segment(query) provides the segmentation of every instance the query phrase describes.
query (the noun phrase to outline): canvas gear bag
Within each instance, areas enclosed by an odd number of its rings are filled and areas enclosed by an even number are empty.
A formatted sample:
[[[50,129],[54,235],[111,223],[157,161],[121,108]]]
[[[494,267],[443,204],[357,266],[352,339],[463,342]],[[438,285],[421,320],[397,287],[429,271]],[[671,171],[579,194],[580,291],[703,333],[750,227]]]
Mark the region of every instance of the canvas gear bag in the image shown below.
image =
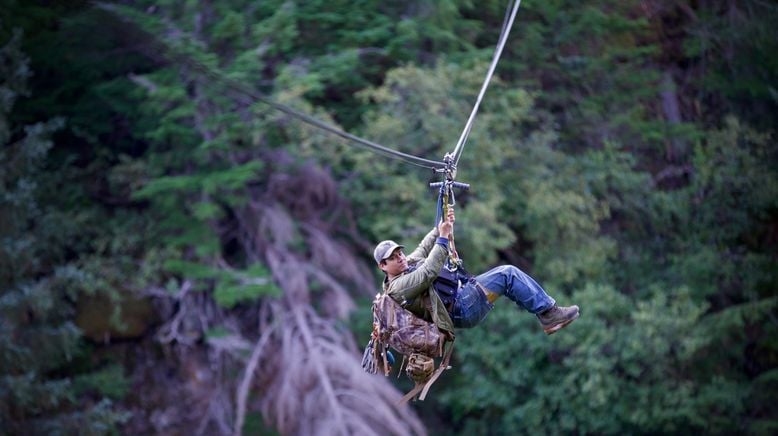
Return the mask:
[[[407,376],[415,382],[415,387],[403,397],[400,403],[406,402],[418,395],[418,400],[424,400],[429,389],[448,365],[453,347],[453,333],[450,337],[440,331],[434,323],[423,320],[401,306],[385,293],[377,294],[373,304],[373,329],[370,340],[363,355],[362,366],[365,371],[375,374],[382,371],[387,377],[391,371],[392,359],[389,353],[390,347],[404,355],[399,372],[405,364]],[[439,367],[435,369],[434,358],[442,357]]]

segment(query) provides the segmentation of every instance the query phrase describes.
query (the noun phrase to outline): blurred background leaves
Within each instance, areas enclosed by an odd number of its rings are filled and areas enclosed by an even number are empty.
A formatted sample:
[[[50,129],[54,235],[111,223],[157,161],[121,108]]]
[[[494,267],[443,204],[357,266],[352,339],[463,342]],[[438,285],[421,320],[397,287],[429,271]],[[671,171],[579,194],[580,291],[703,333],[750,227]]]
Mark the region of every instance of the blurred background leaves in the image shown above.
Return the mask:
[[[371,1],[147,1],[114,3],[106,10],[85,2],[7,2],[0,12],[0,421],[10,434],[198,433],[221,434],[341,432],[479,434],[776,433],[777,300],[778,188],[776,147],[778,8],[765,1],[525,1],[460,161],[458,180],[472,184],[472,190],[457,194],[457,246],[471,272],[510,262],[533,274],[561,304],[579,303],[583,315],[570,328],[549,338],[542,334],[533,317],[504,300],[477,329],[460,332],[453,366],[424,403],[401,409],[392,405],[406,384],[362,375],[357,363],[369,331],[369,306],[381,280],[369,256],[375,241],[390,238],[412,245],[433,226],[435,194],[427,187],[436,175],[368,152],[228,90],[223,84],[163,55],[159,41],[247,87],[353,133],[407,153],[437,160],[454,147],[483,79],[505,13],[505,2],[454,0],[391,3]]]

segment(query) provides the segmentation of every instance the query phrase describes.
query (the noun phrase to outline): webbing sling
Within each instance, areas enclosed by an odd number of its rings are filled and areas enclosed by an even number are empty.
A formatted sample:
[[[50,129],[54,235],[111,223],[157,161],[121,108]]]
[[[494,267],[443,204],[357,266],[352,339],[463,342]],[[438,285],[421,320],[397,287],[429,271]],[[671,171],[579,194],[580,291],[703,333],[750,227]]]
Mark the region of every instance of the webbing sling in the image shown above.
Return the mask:
[[[454,342],[451,342],[447,348],[439,366],[426,383],[416,383],[413,389],[400,399],[397,404],[403,404],[414,398],[417,394],[421,393],[418,398],[421,402],[424,400],[431,386],[448,367],[454,346]]]

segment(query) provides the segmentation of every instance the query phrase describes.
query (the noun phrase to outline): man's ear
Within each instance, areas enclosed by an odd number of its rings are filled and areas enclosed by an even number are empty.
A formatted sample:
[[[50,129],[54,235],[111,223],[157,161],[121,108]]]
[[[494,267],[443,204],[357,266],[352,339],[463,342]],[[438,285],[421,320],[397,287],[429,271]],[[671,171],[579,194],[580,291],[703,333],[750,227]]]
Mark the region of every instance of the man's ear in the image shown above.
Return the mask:
[[[384,268],[385,268],[386,264],[386,262],[385,261],[381,261],[378,265],[379,269],[380,269],[385,272],[386,272]]]

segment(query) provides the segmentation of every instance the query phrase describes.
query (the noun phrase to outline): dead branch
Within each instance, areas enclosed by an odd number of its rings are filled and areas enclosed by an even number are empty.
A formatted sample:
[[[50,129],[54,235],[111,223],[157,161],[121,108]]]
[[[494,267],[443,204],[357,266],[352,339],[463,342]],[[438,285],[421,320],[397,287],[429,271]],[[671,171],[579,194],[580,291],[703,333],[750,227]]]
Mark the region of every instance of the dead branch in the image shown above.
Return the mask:
[[[236,418],[234,428],[234,432],[235,436],[240,436],[243,427],[249,390],[258,364],[263,350],[274,332],[278,324],[275,324],[273,327],[265,329],[253,349],[245,368],[243,377],[238,389],[236,399]]]
[[[178,350],[181,363],[191,369],[181,379],[192,399],[174,409],[189,418],[194,425],[191,430],[198,434],[241,434],[248,412],[256,411],[281,434],[321,435],[340,434],[426,434],[421,421],[409,407],[394,405],[402,395],[384,378],[367,374],[361,369],[359,351],[354,338],[336,327],[336,321],[345,317],[355,306],[353,292],[373,294],[371,273],[345,243],[333,237],[332,227],[340,225],[338,220],[325,218],[339,215],[342,202],[337,193],[337,184],[325,170],[307,163],[293,172],[272,165],[262,188],[254,190],[244,205],[234,209],[230,220],[212,224],[214,233],[235,235],[240,242],[245,259],[251,263],[261,263],[269,269],[271,280],[284,291],[282,297],[262,299],[250,316],[251,322],[227,316],[208,292],[189,292],[194,283],[188,282],[174,295],[157,288],[150,289],[148,293],[175,306],[169,321],[158,330],[158,340],[166,349]],[[195,85],[193,99],[196,105],[194,124],[205,141],[215,139],[220,131],[207,123],[220,109]],[[207,338],[207,348],[197,346],[196,340],[203,337],[209,326],[226,326],[229,335]],[[233,268],[218,256],[208,262],[226,269]],[[262,282],[267,279],[246,278],[244,282]],[[235,380],[230,375],[239,369],[242,375]]]
[[[129,73],[127,76],[132,82],[144,88],[151,94],[155,94],[158,90],[158,86],[151,80],[146,76],[141,75],[137,75],[133,73]]]
[[[168,344],[175,341],[176,342],[186,344],[191,344],[192,340],[185,334],[181,332],[181,326],[187,316],[191,314],[190,307],[187,297],[192,286],[191,281],[185,280],[182,284],[180,290],[174,295],[170,297],[178,303],[178,309],[172,320],[162,326],[159,330],[157,337],[159,341],[164,344]]]

